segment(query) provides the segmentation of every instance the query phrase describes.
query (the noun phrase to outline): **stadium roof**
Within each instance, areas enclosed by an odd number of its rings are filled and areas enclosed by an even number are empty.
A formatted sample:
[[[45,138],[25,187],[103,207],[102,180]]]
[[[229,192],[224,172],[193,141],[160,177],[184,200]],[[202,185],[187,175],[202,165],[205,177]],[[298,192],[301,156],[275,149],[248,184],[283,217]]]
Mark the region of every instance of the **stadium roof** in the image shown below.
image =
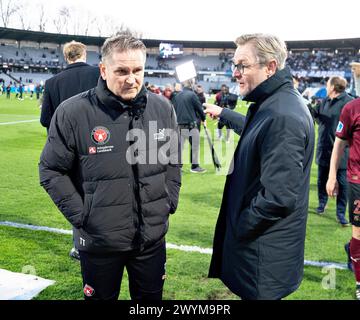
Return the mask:
[[[50,33],[35,31],[31,31],[7,28],[0,27],[0,39],[8,39],[20,41],[31,41],[39,43],[44,43],[42,42],[62,44],[74,40],[79,41],[87,45],[92,45],[101,46],[106,38],[106,37],[71,35]],[[340,49],[347,48],[360,49],[360,38],[353,38],[349,39],[312,40],[292,41],[286,41],[289,50],[298,49]],[[176,40],[168,40],[142,39],[147,47],[158,47],[161,42],[165,42],[181,44],[185,47],[190,48],[234,48],[236,47],[234,43],[230,41],[190,41],[186,40],[182,41]]]
[[[106,38],[107,37],[86,36],[72,35],[49,33],[42,32],[36,31],[31,31],[7,28],[0,28],[0,39],[8,39],[20,41],[31,41],[39,43],[47,42],[48,43],[53,43],[62,44],[68,42],[72,40],[79,41],[87,45],[92,45],[101,46]],[[233,42],[219,41],[195,41],[163,40],[147,39],[143,39],[143,41],[147,47],[158,47],[161,42],[166,42],[183,44],[185,47],[196,48],[235,48],[235,44]]]
[[[85,36],[67,35],[34,31],[21,30],[8,28],[0,28],[0,39],[8,39],[20,41],[30,41],[40,43],[45,43],[43,42],[61,44],[74,40],[79,41],[87,45],[96,45],[101,46],[104,41],[104,38],[100,37]]]

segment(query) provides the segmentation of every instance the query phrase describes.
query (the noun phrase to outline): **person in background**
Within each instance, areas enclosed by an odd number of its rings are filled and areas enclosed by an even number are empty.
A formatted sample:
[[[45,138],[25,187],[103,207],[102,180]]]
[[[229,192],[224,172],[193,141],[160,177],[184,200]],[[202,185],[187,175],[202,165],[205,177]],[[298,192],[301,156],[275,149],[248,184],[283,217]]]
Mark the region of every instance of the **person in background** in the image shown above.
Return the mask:
[[[52,117],[57,107],[65,100],[75,95],[88,90],[96,86],[100,75],[98,67],[91,66],[86,63],[86,47],[83,43],[72,41],[64,45],[63,50],[64,58],[68,64],[65,70],[56,75],[45,82],[45,87],[43,100],[42,104],[40,122],[48,131]]]
[[[229,88],[227,85],[223,84],[221,87],[221,91],[215,95],[215,104],[221,107],[222,108],[228,108],[231,110],[235,109],[237,102],[238,96],[229,92]],[[222,130],[225,125],[226,128],[226,142],[229,142],[230,136],[230,128],[226,127],[226,124],[219,119],[217,126],[218,135],[218,139],[222,139]]]
[[[171,96],[173,91],[173,88],[171,84],[167,84],[165,87],[164,92],[163,90],[163,95],[170,100],[171,100]]]
[[[11,89],[11,83],[9,83],[6,88],[6,98],[9,99],[10,99]]]
[[[180,130],[181,142],[181,153],[183,150],[185,142],[188,138],[191,147],[190,150],[191,173],[205,173],[206,169],[200,167],[199,163],[200,141],[200,135],[198,125],[198,119],[206,125],[206,118],[200,101],[193,90],[193,80],[194,79],[183,81],[183,90],[176,95],[173,101]]]
[[[205,94],[203,88],[200,84],[197,84],[195,87],[195,92],[198,97],[201,104],[206,103],[206,99]],[[197,117],[197,126],[199,130],[200,133],[201,131],[201,118],[199,117]]]
[[[203,87],[199,84],[197,84],[195,88],[195,92],[199,99],[201,104],[206,103],[206,98],[205,96]]]
[[[345,148],[349,146],[349,155],[347,165],[348,196],[350,221],[352,225],[352,237],[349,244],[344,247],[349,249],[349,253],[352,264],[352,268],[354,272],[356,283],[355,295],[357,300],[360,300],[360,129],[360,97],[347,103],[343,108],[340,115],[340,119],[336,131],[336,136],[331,158],[329,175],[326,187],[327,192],[330,197],[337,197],[339,193],[338,171],[342,161]]]
[[[182,91],[182,87],[181,83],[175,83],[174,88],[174,90],[171,95],[170,99],[173,104],[174,104],[174,102],[176,95],[180,93]]]
[[[350,86],[350,94],[355,98],[360,96],[360,62],[356,62],[354,61],[350,63],[352,75]]]
[[[321,104],[313,109],[312,115],[318,124],[318,139],[316,153],[316,162],[318,165],[318,178],[317,182],[318,190],[318,206],[316,210],[317,214],[323,214],[327,205],[328,197],[326,187],[330,166],[330,160],[335,138],[336,128],[339,120],[340,114],[345,104],[354,99],[345,92],[347,84],[346,79],[338,76],[329,77],[326,88],[328,94]],[[346,162],[347,164],[348,150],[346,149],[338,169],[337,176],[337,180],[339,184],[339,191],[336,198],[336,213],[337,219],[341,226],[346,227],[350,225],[345,216],[346,211],[347,199]]]

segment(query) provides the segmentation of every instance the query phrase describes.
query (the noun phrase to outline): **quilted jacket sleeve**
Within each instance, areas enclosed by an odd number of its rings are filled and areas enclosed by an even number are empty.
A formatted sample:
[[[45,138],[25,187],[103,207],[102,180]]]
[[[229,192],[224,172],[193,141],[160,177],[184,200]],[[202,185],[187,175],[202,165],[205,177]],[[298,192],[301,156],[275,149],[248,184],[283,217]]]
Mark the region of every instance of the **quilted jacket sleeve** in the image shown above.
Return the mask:
[[[48,138],[40,158],[39,169],[40,182],[58,208],[72,225],[77,228],[81,227],[82,221],[83,201],[80,195],[76,189],[71,179],[69,174],[73,168],[76,154],[76,148],[73,129],[69,120],[66,114],[65,109],[60,106],[56,111],[50,127]]]

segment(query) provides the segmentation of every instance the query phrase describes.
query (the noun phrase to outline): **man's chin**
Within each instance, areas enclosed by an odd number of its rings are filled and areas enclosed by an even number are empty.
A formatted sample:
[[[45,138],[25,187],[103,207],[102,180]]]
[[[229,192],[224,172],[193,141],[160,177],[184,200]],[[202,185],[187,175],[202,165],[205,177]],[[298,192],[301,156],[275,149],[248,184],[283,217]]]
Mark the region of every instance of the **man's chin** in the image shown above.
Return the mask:
[[[122,94],[120,97],[124,100],[131,100],[135,98],[137,94],[137,92],[133,92],[135,93]]]

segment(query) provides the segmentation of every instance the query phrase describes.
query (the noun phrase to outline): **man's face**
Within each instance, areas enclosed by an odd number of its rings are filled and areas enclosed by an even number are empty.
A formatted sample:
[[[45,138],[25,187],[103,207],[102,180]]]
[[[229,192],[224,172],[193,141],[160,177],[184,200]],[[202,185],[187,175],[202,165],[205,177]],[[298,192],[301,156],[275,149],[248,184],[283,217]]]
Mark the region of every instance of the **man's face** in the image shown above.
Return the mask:
[[[360,63],[356,63],[352,65],[351,70],[353,73],[355,77],[360,77]]]
[[[330,96],[331,96],[332,92],[334,88],[331,84],[330,81],[331,80],[328,80],[326,85],[327,95]]]
[[[144,53],[140,50],[129,50],[131,51],[115,52],[101,63],[100,64],[100,71],[102,78],[106,81],[108,89],[114,94],[125,100],[130,100],[136,97],[140,91],[144,80],[145,58]]]
[[[247,43],[238,47],[235,52],[233,60],[234,64],[237,65],[242,64],[244,67],[243,73],[237,69],[234,70],[233,75],[236,79],[239,85],[240,93],[243,97],[247,95],[254,90],[257,86],[268,78],[269,70],[264,64],[260,64],[256,56],[255,51],[251,43]]]

